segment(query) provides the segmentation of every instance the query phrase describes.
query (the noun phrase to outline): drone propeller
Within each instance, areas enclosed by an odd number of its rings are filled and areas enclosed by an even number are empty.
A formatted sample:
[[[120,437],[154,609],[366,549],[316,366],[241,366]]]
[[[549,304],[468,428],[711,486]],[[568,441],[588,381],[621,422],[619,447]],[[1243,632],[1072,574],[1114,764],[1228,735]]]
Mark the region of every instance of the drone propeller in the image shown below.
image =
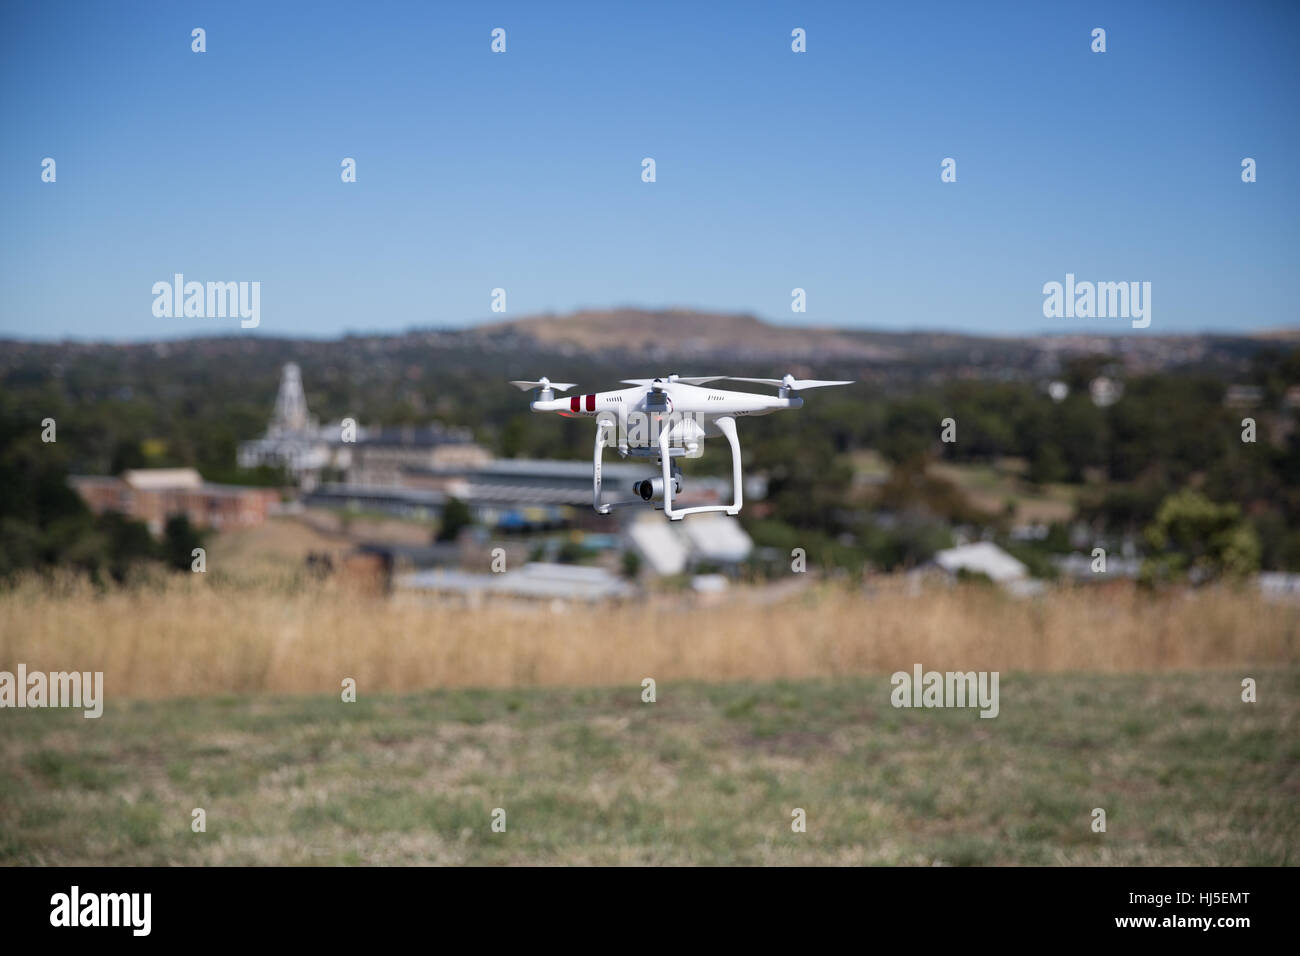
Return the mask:
[[[728,377],[730,380],[775,386],[789,390],[797,391],[814,388],[852,384],[852,381],[810,380],[795,379],[792,375],[788,374],[781,379]]]
[[[675,382],[692,385],[699,385],[725,378],[727,376],[702,376],[686,377],[673,375],[666,378],[652,379],[642,379],[620,380],[625,384],[651,386],[653,387]]]
[[[509,383],[524,391],[532,389],[557,389],[563,391],[575,387],[575,383],[553,383],[543,376],[540,380],[534,381],[525,381],[513,380]]]

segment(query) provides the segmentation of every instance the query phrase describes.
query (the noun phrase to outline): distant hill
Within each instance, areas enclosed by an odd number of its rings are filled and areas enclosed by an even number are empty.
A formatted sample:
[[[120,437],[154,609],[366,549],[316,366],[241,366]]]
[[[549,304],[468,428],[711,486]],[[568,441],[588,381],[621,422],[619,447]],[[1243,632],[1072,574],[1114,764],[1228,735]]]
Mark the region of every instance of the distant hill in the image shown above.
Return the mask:
[[[800,359],[827,357],[885,360],[901,358],[904,353],[894,345],[871,342],[859,333],[829,328],[773,325],[748,314],[702,312],[684,309],[650,311],[625,307],[621,309],[581,311],[565,316],[546,315],[481,326],[474,330],[489,336],[508,332],[527,337],[544,349],[596,352],[630,351],[665,356],[734,356],[744,358],[783,358]]]
[[[461,333],[467,341],[490,342],[497,348],[611,358],[629,355],[657,361],[709,359],[761,363],[833,363],[838,366],[902,364],[916,366],[1032,369],[1045,373],[1064,355],[1109,354],[1131,369],[1163,369],[1182,366],[1237,367],[1255,351],[1272,344],[1289,348],[1300,335],[1300,329],[1234,334],[1186,334],[1182,335],[1070,333],[1016,337],[984,336],[937,331],[889,331],[775,324],[746,313],[720,313],[681,309],[652,310],[619,308],[604,310],[585,310],[566,315],[542,315],[476,326]]]
[[[349,334],[337,339],[295,339],[237,333],[153,342],[120,343],[0,341],[0,382],[43,377],[43,372],[81,361],[99,361],[99,372],[112,368],[124,373],[136,363],[158,361],[216,363],[198,373],[205,378],[218,371],[226,380],[247,373],[263,378],[281,361],[296,360],[308,369],[357,366],[349,375],[354,385],[393,373],[389,363],[400,362],[404,374],[418,377],[417,368],[453,377],[463,373],[532,375],[543,364],[551,374],[564,367],[603,366],[616,370],[714,372],[777,374],[790,371],[815,377],[833,376],[876,381],[953,377],[1041,378],[1055,374],[1065,358],[1084,355],[1107,355],[1130,372],[1181,368],[1232,377],[1248,373],[1254,355],[1265,349],[1293,350],[1300,336],[1298,328],[1249,333],[1180,335],[1068,333],[1017,337],[984,336],[938,331],[891,331],[777,324],[746,313],[719,313],[680,308],[656,310],[622,307],[526,317],[459,328],[415,328],[403,332]]]

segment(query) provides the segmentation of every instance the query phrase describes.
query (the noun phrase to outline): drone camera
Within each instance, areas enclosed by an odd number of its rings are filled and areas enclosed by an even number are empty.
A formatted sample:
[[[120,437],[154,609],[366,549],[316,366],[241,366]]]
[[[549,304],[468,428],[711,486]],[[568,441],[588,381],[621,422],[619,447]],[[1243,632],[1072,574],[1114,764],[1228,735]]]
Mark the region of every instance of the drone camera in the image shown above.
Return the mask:
[[[642,500],[647,501],[662,499],[664,490],[664,483],[662,477],[654,477],[633,483],[633,490]],[[673,494],[681,494],[681,481],[674,476],[673,481]]]

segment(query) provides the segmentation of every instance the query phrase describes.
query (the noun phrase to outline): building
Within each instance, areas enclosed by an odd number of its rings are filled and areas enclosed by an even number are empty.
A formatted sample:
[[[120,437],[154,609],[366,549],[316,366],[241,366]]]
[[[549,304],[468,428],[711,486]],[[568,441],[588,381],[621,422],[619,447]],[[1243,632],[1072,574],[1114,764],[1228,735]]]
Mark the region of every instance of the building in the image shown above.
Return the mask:
[[[416,571],[398,576],[395,582],[397,589],[457,594],[476,604],[489,595],[512,598],[558,602],[557,611],[566,600],[591,602],[633,597],[637,592],[634,586],[604,568],[534,562],[525,564],[520,569],[501,573],[476,573],[450,569]]]
[[[491,454],[473,441],[471,430],[452,428],[436,422],[423,426],[393,426],[359,429],[356,442],[348,448],[347,478],[351,485],[416,486],[407,480],[407,472],[443,473],[464,471],[487,465],[493,460]]]
[[[631,509],[615,508],[613,518],[596,514],[592,509],[593,485],[592,462],[527,459],[490,459],[475,445],[472,450],[448,447],[436,464],[402,464],[389,446],[379,457],[386,463],[376,470],[350,470],[347,484],[324,484],[305,497],[307,505],[339,506],[398,514],[412,514],[414,508],[424,508],[423,517],[437,514],[448,497],[468,504],[476,522],[489,528],[511,531],[522,531],[561,527],[578,527],[596,531],[617,530],[630,513],[650,509],[632,492],[633,483],[656,473],[656,465],[609,462],[602,467],[602,501],[618,506],[631,505]],[[686,505],[730,502],[730,479],[687,475],[680,501]],[[746,482],[746,494],[751,500],[762,496],[766,484],[758,479]],[[386,482],[360,480],[383,478]]]
[[[240,442],[237,454],[238,466],[249,469],[263,466],[280,467],[306,490],[314,489],[326,469],[346,473],[349,484],[401,486],[404,469],[472,467],[492,460],[489,453],[473,442],[472,432],[435,423],[422,426],[367,427],[340,421],[321,426],[309,413],[299,367],[292,362],[285,365],[268,430],[263,438]]]
[[[1300,574],[1284,572],[1263,572],[1257,575],[1257,584],[1260,592],[1265,600],[1276,602],[1286,602],[1300,604]]]
[[[70,476],[69,483],[95,514],[113,511],[144,522],[155,536],[161,535],[169,516],[183,513],[195,527],[221,529],[255,526],[262,523],[279,502],[280,492],[275,489],[213,484],[204,481],[194,468],[126,470],[120,477]]]
[[[467,504],[477,522],[487,527],[508,531],[521,531],[574,526],[597,530],[609,530],[617,525],[618,519],[597,515],[592,509],[592,463],[588,461],[563,461],[524,459],[501,459],[463,468],[411,468],[404,472],[403,481],[411,486],[438,490]],[[602,470],[602,499],[612,502],[633,500],[631,485],[645,475],[645,468],[611,461]]]
[[[1118,402],[1122,396],[1124,391],[1122,383],[1117,380],[1103,376],[1099,376],[1091,380],[1089,387],[1090,399],[1095,406],[1101,408],[1108,407]]]
[[[1029,596],[1040,592],[1043,588],[1043,583],[1030,577],[1027,566],[992,542],[977,542],[935,552],[932,564],[954,579],[967,575],[983,575],[1012,594],[1019,596]]]
[[[440,517],[447,496],[439,491],[372,485],[356,485],[349,483],[326,483],[305,492],[302,499],[303,504],[312,507],[332,508],[354,512],[368,512],[402,518],[424,520]]]
[[[1135,556],[1122,554],[1106,555],[1104,572],[1096,570],[1097,560],[1090,554],[1075,552],[1065,555],[1052,557],[1052,563],[1061,575],[1079,581],[1112,579],[1117,578],[1136,579],[1140,573],[1142,561]]]
[[[748,559],[753,550],[753,542],[735,517],[719,513],[691,516],[679,522],[669,522],[660,515],[642,515],[628,525],[625,535],[629,544],[655,575],[674,575],[704,567],[734,571]]]
[[[1232,409],[1249,409],[1259,406],[1264,398],[1264,389],[1258,386],[1234,384],[1229,386],[1226,390],[1224,400],[1225,407]]]
[[[288,363],[284,367],[275,405],[267,432],[263,438],[239,443],[236,460],[240,467],[249,469],[266,466],[282,468],[294,480],[313,484],[321,470],[333,464],[334,450],[324,431],[309,414],[299,368],[295,363]]]

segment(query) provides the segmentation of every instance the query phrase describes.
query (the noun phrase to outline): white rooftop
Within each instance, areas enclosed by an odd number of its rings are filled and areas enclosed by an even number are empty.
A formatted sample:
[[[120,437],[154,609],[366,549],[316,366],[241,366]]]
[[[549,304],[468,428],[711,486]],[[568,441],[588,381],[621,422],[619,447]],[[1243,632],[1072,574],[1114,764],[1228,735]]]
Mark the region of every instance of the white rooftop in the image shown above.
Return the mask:
[[[682,530],[696,554],[709,561],[738,562],[745,560],[753,549],[753,541],[735,518],[724,514],[716,513],[694,516],[681,521]]]
[[[991,542],[979,542],[940,551],[935,554],[934,560],[940,567],[954,574],[960,570],[987,575],[991,580],[1001,583],[1026,577],[1029,571],[1024,564]]]
[[[628,536],[655,573],[659,575],[673,575],[683,572],[688,556],[687,546],[665,519],[636,520],[628,529]]]
[[[633,544],[657,575],[671,575],[683,572],[692,557],[705,562],[729,564],[743,561],[752,553],[753,541],[734,517],[719,513],[708,513],[690,516],[679,522],[668,521],[659,513],[644,515],[629,526],[627,533]]]
[[[199,473],[193,468],[159,468],[157,469],[130,469],[123,472],[123,479],[129,487],[141,490],[152,490],[182,488],[195,489],[202,487],[203,481]]]
[[[528,563],[518,570],[502,573],[474,573],[448,569],[439,569],[407,573],[397,578],[398,587],[438,591],[469,593],[493,593],[516,597],[552,599],[561,598],[593,601],[609,598],[628,597],[635,593],[635,587],[603,568],[540,563]]]

